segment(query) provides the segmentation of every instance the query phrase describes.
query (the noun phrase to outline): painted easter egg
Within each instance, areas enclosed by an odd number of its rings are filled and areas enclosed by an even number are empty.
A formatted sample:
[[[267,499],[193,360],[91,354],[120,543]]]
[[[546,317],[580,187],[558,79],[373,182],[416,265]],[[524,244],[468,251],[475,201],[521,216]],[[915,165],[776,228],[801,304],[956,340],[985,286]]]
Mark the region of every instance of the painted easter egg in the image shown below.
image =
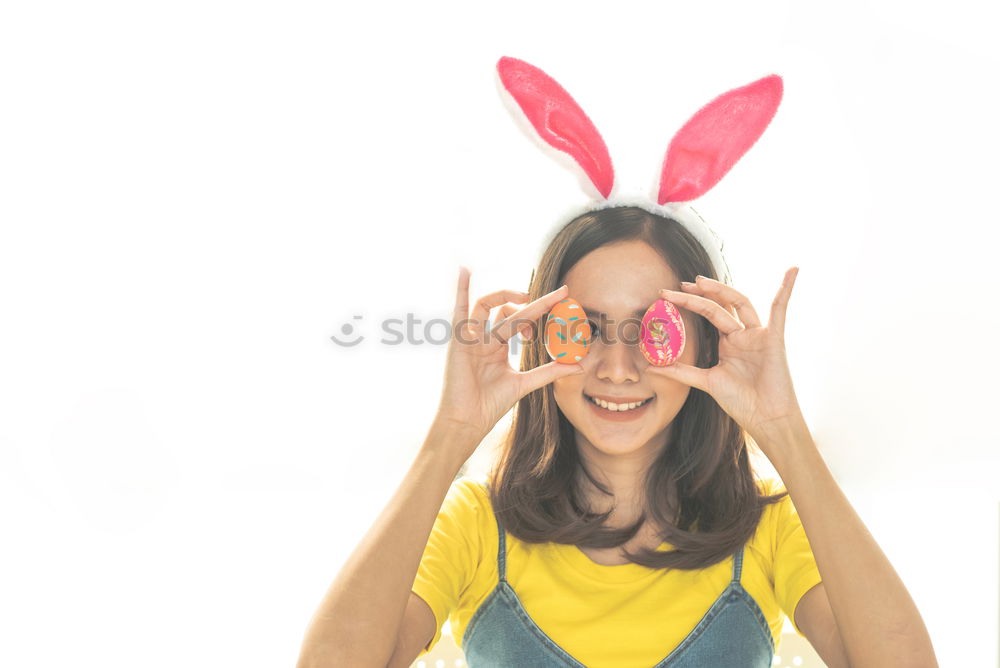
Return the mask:
[[[586,314],[578,302],[570,297],[556,303],[547,315],[544,329],[546,350],[550,357],[557,362],[571,364],[579,362],[586,356],[591,342],[592,332]]]
[[[676,306],[667,300],[659,299],[648,308],[642,319],[640,335],[640,350],[649,363],[655,366],[664,366],[672,364],[682,355],[686,339],[683,320]]]

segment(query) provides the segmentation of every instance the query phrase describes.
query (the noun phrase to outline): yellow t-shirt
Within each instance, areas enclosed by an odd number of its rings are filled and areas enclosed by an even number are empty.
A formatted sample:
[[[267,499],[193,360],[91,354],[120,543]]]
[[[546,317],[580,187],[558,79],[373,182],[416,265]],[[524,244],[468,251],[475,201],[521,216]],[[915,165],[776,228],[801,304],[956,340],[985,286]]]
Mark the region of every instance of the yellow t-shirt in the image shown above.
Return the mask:
[[[650,569],[637,564],[599,565],[575,546],[552,543],[527,544],[507,533],[507,579],[529,616],[552,640],[580,662],[593,668],[652,666],[668,655],[693,629],[733,578],[732,557],[700,571]],[[435,521],[411,590],[431,607],[438,627],[433,638],[418,656],[424,656],[439,641],[444,620],[449,618],[452,632],[458,644],[473,614],[497,585],[499,576],[497,567],[498,533],[484,478],[465,476],[453,481]],[[778,647],[786,614],[794,621],[794,609],[803,594],[822,581],[812,551],[789,495],[765,508],[756,533],[744,551],[741,584],[760,606]],[[760,480],[762,489],[769,493],[786,489],[777,478]],[[671,549],[666,542],[659,549]]]

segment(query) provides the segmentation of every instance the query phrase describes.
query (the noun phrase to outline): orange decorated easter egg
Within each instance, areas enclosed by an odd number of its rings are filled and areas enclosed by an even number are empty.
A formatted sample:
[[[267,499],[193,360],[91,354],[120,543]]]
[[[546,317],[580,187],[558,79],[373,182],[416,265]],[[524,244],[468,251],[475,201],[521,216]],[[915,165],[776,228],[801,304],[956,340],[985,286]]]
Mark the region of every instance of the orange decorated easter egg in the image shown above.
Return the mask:
[[[581,361],[587,354],[592,338],[592,331],[585,312],[578,302],[571,298],[566,298],[555,304],[546,317],[545,328],[545,348],[551,358],[559,363],[573,364]]]

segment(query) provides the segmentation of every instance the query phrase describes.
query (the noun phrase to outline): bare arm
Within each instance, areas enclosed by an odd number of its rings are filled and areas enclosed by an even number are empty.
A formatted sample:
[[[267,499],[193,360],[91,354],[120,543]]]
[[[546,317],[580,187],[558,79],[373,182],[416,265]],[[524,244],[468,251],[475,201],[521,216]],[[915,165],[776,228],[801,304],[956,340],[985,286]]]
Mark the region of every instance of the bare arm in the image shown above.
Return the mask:
[[[845,655],[853,668],[890,666],[912,668],[937,668],[938,664],[930,636],[917,607],[901,579],[835,480],[820,453],[801,414],[772,423],[769,430],[753,436],[758,443],[768,442],[772,452],[780,453],[771,460],[785,485],[799,514],[821,574],[830,612],[824,633],[837,628],[844,652],[832,643],[826,645],[837,651],[822,659]],[[808,622],[808,610],[803,621]]]
[[[508,341],[529,323],[538,321],[568,293],[566,284],[519,309],[509,306],[508,301],[529,301],[529,294],[502,289],[478,299],[470,314],[468,291],[470,271],[460,266],[453,323],[460,336],[453,336],[449,343],[441,402],[427,437],[399,489],[337,575],[311,621],[301,648],[298,668],[357,667],[385,668],[394,654],[416,574],[435,521],[457,472],[496,424],[523,396],[561,377],[584,372],[581,365],[551,362],[521,373],[510,367]],[[499,307],[503,320],[485,335],[491,309]],[[409,621],[426,619],[425,603],[416,601]],[[408,655],[413,646],[411,633],[401,651]]]
[[[402,483],[378,518],[336,576],[309,624],[300,653],[298,668],[318,668],[327,666],[382,667],[387,665],[395,647],[414,579],[437,515],[453,480],[480,440],[476,435],[439,422],[435,422]]]

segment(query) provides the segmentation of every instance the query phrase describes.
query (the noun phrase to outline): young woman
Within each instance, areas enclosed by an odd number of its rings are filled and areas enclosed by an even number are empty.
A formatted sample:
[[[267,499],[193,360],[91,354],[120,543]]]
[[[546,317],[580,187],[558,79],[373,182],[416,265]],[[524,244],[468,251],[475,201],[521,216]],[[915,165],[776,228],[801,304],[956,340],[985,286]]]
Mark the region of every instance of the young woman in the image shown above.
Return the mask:
[[[937,666],[927,630],[906,588],[835,482],[812,440],[795,395],[785,355],[784,322],[797,268],[787,271],[765,324],[747,298],[719,277],[709,251],[687,226],[649,206],[609,206],[586,212],[561,227],[545,248],[526,293],[505,289],[481,297],[469,308],[469,272],[460,269],[442,396],[433,425],[401,487],[335,579],[307,631],[299,666],[407,666],[435,646],[447,618],[470,666],[679,667],[770,667],[785,615],[830,666]],[[569,296],[581,304],[597,334],[579,363],[550,362],[539,325],[553,307]],[[688,338],[680,359],[664,367],[650,365],[637,345],[639,317],[658,298],[677,306]],[[514,421],[492,470],[482,479],[459,475],[465,462],[500,419],[513,407]],[[779,472],[780,481],[756,477],[747,452],[755,443]],[[508,341],[519,333],[528,338],[518,372],[508,364]]]

